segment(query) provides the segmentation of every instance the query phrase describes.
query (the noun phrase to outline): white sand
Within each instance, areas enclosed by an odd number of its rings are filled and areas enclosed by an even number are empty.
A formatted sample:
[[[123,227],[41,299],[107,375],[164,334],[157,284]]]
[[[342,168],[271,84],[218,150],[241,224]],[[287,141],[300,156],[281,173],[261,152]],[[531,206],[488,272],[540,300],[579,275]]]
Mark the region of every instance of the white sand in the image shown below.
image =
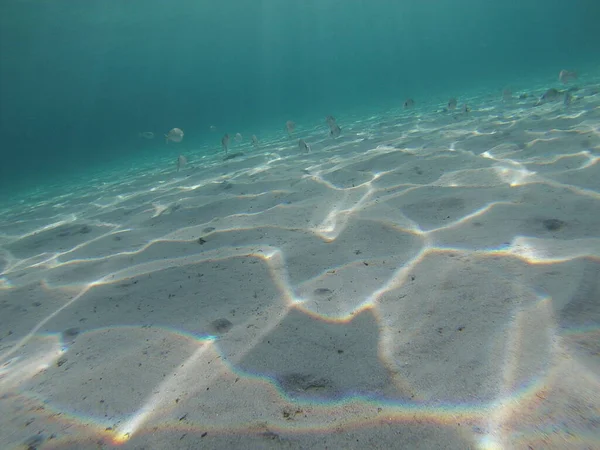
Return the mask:
[[[176,173],[177,153],[166,156],[170,166],[72,193],[0,216],[0,448],[127,448],[136,449],[329,448],[482,448],[600,448],[600,97],[590,86],[575,93],[576,101],[566,108],[560,101],[535,107],[536,98],[510,101],[471,99],[469,115],[418,110],[344,123],[339,139],[328,138],[326,125],[261,143],[261,149],[232,143],[231,154],[242,149],[246,154],[224,162],[221,154],[203,158],[188,153],[189,166]],[[313,151],[301,153],[296,139],[303,137]]]

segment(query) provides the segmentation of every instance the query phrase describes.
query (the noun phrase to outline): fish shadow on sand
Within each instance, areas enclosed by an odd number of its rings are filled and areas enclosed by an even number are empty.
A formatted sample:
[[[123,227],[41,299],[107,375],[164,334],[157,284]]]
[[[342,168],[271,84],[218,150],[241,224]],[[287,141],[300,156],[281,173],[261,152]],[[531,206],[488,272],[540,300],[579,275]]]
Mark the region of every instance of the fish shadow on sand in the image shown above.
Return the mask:
[[[242,152],[238,152],[230,154],[224,156],[223,160],[225,161],[238,157],[242,156],[245,154]]]
[[[308,400],[334,400],[349,396],[358,395],[397,398],[402,397],[402,392],[394,386],[385,367],[380,362],[377,357],[378,336],[376,319],[371,313],[365,312],[356,315],[349,324],[326,323],[316,320],[297,311],[292,311],[267,335],[238,362],[237,368],[243,372],[267,376],[287,397]],[[231,351],[228,346],[235,348],[235,342],[225,340],[220,344],[225,352]],[[333,291],[323,288],[318,292],[324,296]]]

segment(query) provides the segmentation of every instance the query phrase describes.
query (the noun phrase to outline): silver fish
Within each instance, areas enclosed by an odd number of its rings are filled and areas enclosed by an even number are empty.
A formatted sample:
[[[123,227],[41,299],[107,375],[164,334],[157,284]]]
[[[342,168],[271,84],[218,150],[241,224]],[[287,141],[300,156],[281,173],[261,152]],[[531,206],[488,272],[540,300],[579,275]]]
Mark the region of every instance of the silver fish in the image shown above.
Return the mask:
[[[183,168],[187,163],[187,159],[185,156],[181,155],[179,155],[177,161],[177,172],[179,172],[181,168]]]
[[[330,129],[330,136],[334,137],[335,138],[339,136],[341,132],[341,128],[337,125],[336,120],[332,115],[326,117],[326,121]]]
[[[228,151],[229,140],[229,136],[230,135],[226,134],[222,137],[221,141],[222,147],[226,155],[227,155]]]
[[[334,125],[330,126],[330,133],[329,133],[331,137],[335,138],[339,137],[341,133],[341,128],[336,124],[332,124]]]
[[[554,88],[550,88],[541,96],[539,101],[538,103],[557,100],[561,92]]]
[[[293,121],[289,120],[286,123],[286,128],[289,136],[291,137],[295,129],[295,124]]]
[[[578,77],[576,72],[572,71],[565,70],[561,70],[559,74],[559,81],[560,81],[564,84],[568,83],[571,79],[577,79]]]
[[[302,139],[300,139],[298,143],[299,148],[303,151],[308,152],[311,150],[309,145]]]
[[[177,143],[181,142],[182,141],[184,136],[184,132],[181,129],[177,128],[173,128],[165,136],[166,144],[170,141]]]

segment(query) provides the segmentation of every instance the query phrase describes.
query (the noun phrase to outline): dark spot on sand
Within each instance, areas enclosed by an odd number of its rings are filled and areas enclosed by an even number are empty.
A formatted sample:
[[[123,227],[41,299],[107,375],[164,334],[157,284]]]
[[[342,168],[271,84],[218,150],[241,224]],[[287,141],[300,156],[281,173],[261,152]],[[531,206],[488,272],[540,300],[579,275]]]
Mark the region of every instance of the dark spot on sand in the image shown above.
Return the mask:
[[[327,288],[318,288],[314,290],[314,294],[319,295],[328,295],[333,293],[333,291]]]
[[[215,230],[215,227],[207,227],[202,230],[205,233],[209,233]]]
[[[78,232],[80,233],[78,234],[86,234],[91,232],[92,231],[90,227],[88,225],[85,225],[81,226]]]
[[[229,331],[233,326],[233,325],[228,319],[224,318],[214,320],[211,324],[213,328],[213,329],[219,333],[225,333]]]
[[[332,394],[333,388],[331,381],[327,379],[313,376],[309,374],[295,373],[283,374],[279,379],[279,382],[284,390],[291,394],[300,394],[316,396],[328,396]]]
[[[282,411],[282,416],[287,420],[293,420],[298,414],[302,414],[304,410],[300,409],[286,409]]]
[[[39,434],[32,436],[27,439],[24,441],[24,445],[27,450],[36,450],[40,444],[41,445],[44,441],[45,439],[42,434]]]
[[[58,234],[59,237],[63,237],[75,235],[80,234],[86,234],[91,232],[92,230],[90,226],[83,224],[85,225],[78,225],[70,226],[62,228],[62,230]]]
[[[73,339],[80,334],[80,328],[76,327],[72,327],[67,329],[63,331],[62,336],[63,334],[63,338],[69,339]]]
[[[277,434],[270,431],[266,431],[266,432],[261,433],[261,436],[267,439],[274,440],[279,439],[279,437]]]
[[[238,157],[242,156],[245,154],[242,152],[236,152],[238,153],[234,153],[226,155],[223,159],[225,161]]]
[[[207,241],[202,238],[200,238],[197,240],[198,244],[202,245],[206,243]]]
[[[565,226],[566,224],[567,223],[558,219],[546,219],[542,221],[543,226],[549,231],[555,231],[559,230]]]

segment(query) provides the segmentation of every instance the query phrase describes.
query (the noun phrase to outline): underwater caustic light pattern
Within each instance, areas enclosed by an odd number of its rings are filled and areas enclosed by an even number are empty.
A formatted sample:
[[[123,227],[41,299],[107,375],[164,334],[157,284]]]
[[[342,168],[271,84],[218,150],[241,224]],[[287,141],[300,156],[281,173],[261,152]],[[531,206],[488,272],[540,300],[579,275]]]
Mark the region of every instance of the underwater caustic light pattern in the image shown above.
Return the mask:
[[[343,126],[333,139],[326,126],[292,130],[310,144],[310,152],[299,151],[295,137],[263,138],[254,151],[231,158],[187,155],[186,164],[122,176],[57,197],[0,212],[0,426],[3,449],[25,444],[31,448],[200,448],[261,448],[265,447],[394,448],[435,448],[441,441],[449,448],[600,448],[600,215],[600,96],[590,86],[581,88],[575,103],[469,97],[469,109],[427,113],[418,102],[389,114],[351,122],[337,119]]]

